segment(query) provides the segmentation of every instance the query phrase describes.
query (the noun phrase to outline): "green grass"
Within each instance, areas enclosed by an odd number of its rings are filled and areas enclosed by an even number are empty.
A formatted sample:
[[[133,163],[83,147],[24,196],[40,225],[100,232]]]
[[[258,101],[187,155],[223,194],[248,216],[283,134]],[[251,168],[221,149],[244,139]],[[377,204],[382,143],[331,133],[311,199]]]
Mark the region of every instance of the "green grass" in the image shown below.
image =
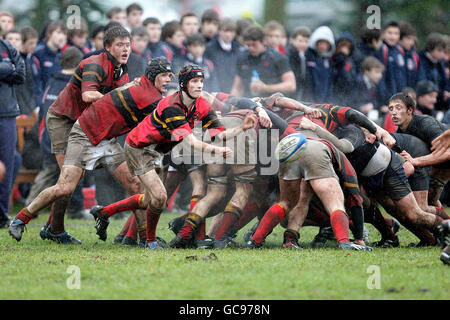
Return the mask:
[[[109,239],[104,243],[96,238],[93,220],[66,220],[66,230],[84,242],[81,246],[64,246],[48,241],[42,241],[39,237],[40,227],[46,222],[47,213],[30,222],[19,244],[9,236],[6,229],[0,230],[0,299],[251,299],[450,299],[450,268],[439,261],[440,248],[422,248],[376,249],[372,252],[341,251],[333,247],[313,250],[306,248],[317,232],[317,228],[308,227],[301,229],[301,244],[306,249],[299,251],[287,251],[279,249],[282,239],[283,230],[279,225],[266,240],[267,248],[262,250],[233,249],[217,250],[170,250],[154,252],[139,248],[111,244],[112,240],[122,227],[124,221],[112,220],[108,230]],[[66,282],[71,275],[67,273],[67,268],[72,265],[79,266],[81,274],[81,289],[67,289]],[[380,266],[381,288],[370,290],[366,284],[370,274],[366,269],[372,265]],[[166,227],[173,214],[164,214],[160,220],[157,234],[169,242],[174,236]],[[419,241],[402,227],[398,233],[402,246]],[[371,241],[379,240],[380,235],[368,224],[371,234]],[[218,260],[204,259],[213,252]],[[235,239],[242,244],[242,230]],[[186,257],[197,256],[197,260]]]

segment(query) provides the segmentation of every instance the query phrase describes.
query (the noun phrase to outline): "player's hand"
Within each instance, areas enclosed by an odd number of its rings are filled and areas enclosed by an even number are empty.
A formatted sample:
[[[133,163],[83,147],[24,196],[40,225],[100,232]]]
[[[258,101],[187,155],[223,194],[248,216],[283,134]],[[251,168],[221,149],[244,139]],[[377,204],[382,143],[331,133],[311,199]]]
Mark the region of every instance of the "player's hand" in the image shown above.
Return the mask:
[[[215,150],[217,150],[217,153],[221,154],[223,158],[228,158],[232,156],[233,156],[233,152],[230,148],[226,147],[219,147]]]
[[[303,116],[300,122],[299,126],[301,129],[315,131],[317,126],[318,125],[314,123],[309,119]]]
[[[258,107],[255,109],[258,114],[259,121],[262,126],[266,128],[271,128],[272,126],[272,122],[266,111],[261,107]]]
[[[414,158],[406,151],[404,150],[399,154],[407,161],[409,161],[414,167],[415,163]]]
[[[390,148],[394,147],[396,143],[396,140],[386,131],[382,129],[380,135],[382,139],[384,144]],[[379,130],[378,129],[376,134],[375,134],[377,137],[378,140],[378,136],[377,134]]]
[[[409,161],[405,161],[402,166],[403,166],[404,172],[405,172],[405,176],[408,178],[413,174],[415,170],[413,164]]]
[[[308,107],[307,108],[306,106],[304,114],[311,116],[313,118],[320,118],[322,116],[322,112],[319,110],[314,108]]]
[[[250,90],[253,92],[264,93],[266,90],[266,84],[260,80],[257,81],[250,84]]]
[[[446,131],[438,137],[434,139],[431,143],[432,144],[431,149],[433,152],[435,151],[439,153],[444,152],[448,149],[450,148],[450,129],[449,129]]]
[[[242,124],[242,130],[245,131],[255,127],[255,126],[258,121],[258,119],[255,114],[251,114],[247,115]],[[270,119],[269,120],[270,122]]]
[[[141,80],[140,78],[135,78],[133,82],[134,82],[135,85],[139,85]]]

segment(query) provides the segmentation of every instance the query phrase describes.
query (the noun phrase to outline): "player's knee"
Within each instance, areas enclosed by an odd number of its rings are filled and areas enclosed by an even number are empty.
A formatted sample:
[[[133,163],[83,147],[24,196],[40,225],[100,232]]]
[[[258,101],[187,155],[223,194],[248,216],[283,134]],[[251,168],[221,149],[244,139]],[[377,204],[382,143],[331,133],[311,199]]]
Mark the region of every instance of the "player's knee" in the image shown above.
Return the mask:
[[[152,206],[159,208],[164,208],[167,201],[167,196],[165,192],[161,191],[161,192],[156,193],[151,202]]]

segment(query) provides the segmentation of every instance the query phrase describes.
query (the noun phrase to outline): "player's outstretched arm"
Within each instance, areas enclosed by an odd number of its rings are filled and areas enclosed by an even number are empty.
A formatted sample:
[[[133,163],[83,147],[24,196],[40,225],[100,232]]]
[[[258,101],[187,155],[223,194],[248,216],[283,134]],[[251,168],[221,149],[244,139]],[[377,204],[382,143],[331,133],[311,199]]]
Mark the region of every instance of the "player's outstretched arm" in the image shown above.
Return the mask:
[[[217,134],[215,137],[221,140],[227,140],[232,138],[236,136],[242,132],[250,129],[254,127],[258,121],[257,117],[253,114],[248,114],[250,115],[247,115],[243,122],[241,126],[230,128]]]
[[[197,150],[206,152],[214,154],[221,154],[224,158],[232,156],[233,153],[231,149],[226,147],[222,147],[214,146],[212,145],[199,140],[195,137],[193,133],[192,133],[188,135],[182,139],[187,143],[193,148]]]

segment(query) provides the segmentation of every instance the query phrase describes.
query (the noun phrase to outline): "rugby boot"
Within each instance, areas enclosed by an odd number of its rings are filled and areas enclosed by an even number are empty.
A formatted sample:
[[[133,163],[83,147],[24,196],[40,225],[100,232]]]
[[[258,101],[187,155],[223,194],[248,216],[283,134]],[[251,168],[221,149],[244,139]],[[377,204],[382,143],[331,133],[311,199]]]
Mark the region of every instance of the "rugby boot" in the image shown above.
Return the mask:
[[[122,241],[121,244],[125,245],[134,246],[138,245],[138,244],[137,240],[132,238],[128,236],[124,236]]]
[[[19,242],[21,239],[26,225],[25,224],[22,220],[18,219],[14,219],[11,223],[8,229],[8,231],[11,237],[12,237],[17,241]]]
[[[246,242],[245,247],[251,249],[262,249],[263,245],[264,242],[260,244],[255,243],[254,239],[251,238],[250,240]]]
[[[97,206],[92,207],[90,211],[90,213],[94,218],[96,223],[95,227],[96,229],[96,233],[99,237],[100,240],[105,241],[106,241],[107,237],[107,228],[109,224],[109,219],[105,218],[102,217],[100,212],[103,208],[103,206],[95,205]]]
[[[40,230],[40,233],[39,234],[42,240],[44,240],[49,239],[48,232],[50,228],[50,225],[46,225],[48,224],[44,225]]]
[[[121,244],[125,236],[125,235],[119,233],[114,239],[113,242],[113,244]]]
[[[349,242],[351,243],[344,242],[340,242],[339,244],[339,248],[343,250],[348,250],[367,251],[371,251],[374,249],[371,247],[367,246],[359,245],[355,243]]]
[[[162,239],[158,237],[157,237],[155,241],[149,242],[146,243],[145,248],[145,249],[156,250],[161,250],[168,249],[169,247],[166,242]]]
[[[52,241],[56,242],[60,244],[73,244],[78,245],[82,244],[82,242],[71,235],[69,233],[65,232],[57,234],[53,234],[49,229],[47,232],[48,239]]]
[[[310,245],[314,248],[320,248],[325,246],[328,240],[332,241],[336,241],[337,240],[331,227],[324,227],[320,228],[319,233],[316,235]]]

